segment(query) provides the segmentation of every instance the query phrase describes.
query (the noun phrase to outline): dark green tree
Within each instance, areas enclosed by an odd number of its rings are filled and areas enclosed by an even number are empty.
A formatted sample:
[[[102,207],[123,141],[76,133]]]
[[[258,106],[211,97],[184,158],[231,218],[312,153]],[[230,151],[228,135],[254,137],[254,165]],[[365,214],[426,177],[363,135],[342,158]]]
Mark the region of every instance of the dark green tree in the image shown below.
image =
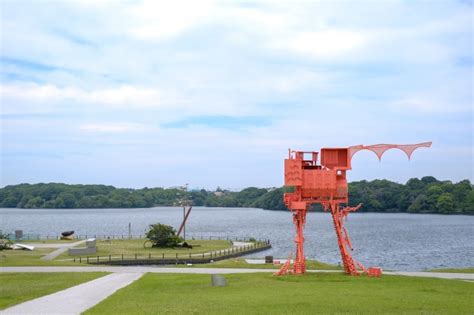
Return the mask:
[[[163,224],[157,223],[149,226],[149,230],[147,231],[146,236],[152,243],[152,247],[171,248],[177,246],[183,239],[177,236],[175,230],[171,226]]]
[[[454,199],[452,194],[450,193],[442,193],[438,198],[437,203],[437,207],[440,213],[449,213],[454,211]]]

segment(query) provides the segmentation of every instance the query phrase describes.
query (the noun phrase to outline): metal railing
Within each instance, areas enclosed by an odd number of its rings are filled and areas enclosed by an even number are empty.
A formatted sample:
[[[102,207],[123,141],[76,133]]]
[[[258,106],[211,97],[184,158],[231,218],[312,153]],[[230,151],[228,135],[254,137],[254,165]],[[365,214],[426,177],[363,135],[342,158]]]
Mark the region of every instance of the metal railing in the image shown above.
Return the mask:
[[[145,235],[128,235],[122,234],[118,235],[98,234],[75,234],[72,239],[82,240],[91,238],[95,238],[98,240],[115,240],[138,239],[146,239]],[[186,241],[195,240],[217,240],[238,241],[247,242],[264,241],[268,241],[265,239],[250,237],[241,237],[219,236],[214,236],[191,236],[187,237]],[[26,236],[21,239],[24,240],[60,240],[60,235],[47,235],[42,237],[37,235]]]

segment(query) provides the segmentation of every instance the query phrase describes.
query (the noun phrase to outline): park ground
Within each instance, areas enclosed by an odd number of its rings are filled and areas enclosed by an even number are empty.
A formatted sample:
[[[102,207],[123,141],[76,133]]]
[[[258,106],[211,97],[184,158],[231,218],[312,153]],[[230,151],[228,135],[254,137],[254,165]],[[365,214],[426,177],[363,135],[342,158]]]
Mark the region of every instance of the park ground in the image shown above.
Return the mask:
[[[0,309],[2,309],[42,296],[56,292],[103,276],[109,273],[99,272],[86,272],[82,273],[58,273],[54,274],[48,273],[0,273]]]
[[[223,274],[228,284],[224,287],[212,287],[209,274],[165,274],[147,273],[131,284],[119,290],[98,304],[86,311],[85,314],[180,314],[184,313],[203,314],[303,314],[326,313],[415,314],[472,314],[474,310],[474,283],[466,281],[384,275],[380,278],[370,278],[365,276],[353,277],[337,272],[329,272],[309,273],[303,276],[288,276],[276,277],[269,273]],[[0,273],[1,287],[0,304],[1,308],[56,291],[105,275],[104,273],[44,273],[40,274],[24,273]]]
[[[306,268],[321,271],[300,276],[272,277],[271,270],[277,267],[271,264],[260,265],[250,264],[240,257],[203,265],[166,267],[156,267],[152,272],[144,270],[141,278],[114,293],[93,307],[87,310],[85,314],[155,314],[159,313],[230,314],[240,313],[257,314],[271,313],[282,314],[344,313],[411,314],[474,314],[474,281],[440,279],[432,278],[427,273],[421,277],[412,277],[385,274],[380,278],[370,278],[366,276],[351,277],[341,273],[340,267],[309,260]],[[96,271],[102,269],[74,261],[65,252],[49,262],[40,258],[57,249],[39,247],[33,251],[1,251],[0,264],[0,310],[102,277],[118,269]],[[228,248],[233,245],[227,240],[192,241],[193,249],[172,249],[168,250],[143,248],[143,240],[115,240],[111,241],[98,241],[99,255],[146,255],[150,253],[170,256],[183,253],[199,254]],[[225,273],[228,286],[212,288],[209,273]],[[440,269],[431,271],[447,275],[454,273],[473,274],[474,268],[458,269]],[[46,266],[53,268],[67,268],[59,272],[44,272],[40,270]],[[33,272],[12,272],[7,269],[19,267]],[[133,267],[118,267],[126,269],[119,272],[135,272]],[[72,268],[82,272],[66,272]],[[38,244],[49,244],[54,242],[46,241]],[[204,274],[182,274],[189,272]],[[248,273],[236,273],[240,270]],[[463,279],[472,279],[471,275]]]

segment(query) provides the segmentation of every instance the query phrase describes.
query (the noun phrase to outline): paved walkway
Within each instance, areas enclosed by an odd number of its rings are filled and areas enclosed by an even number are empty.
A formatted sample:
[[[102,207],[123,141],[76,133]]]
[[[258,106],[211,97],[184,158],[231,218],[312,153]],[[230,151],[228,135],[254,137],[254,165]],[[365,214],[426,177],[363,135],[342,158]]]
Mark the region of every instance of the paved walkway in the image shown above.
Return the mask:
[[[234,241],[233,243],[232,241],[232,246],[235,247],[242,247],[254,245],[253,244],[252,242],[248,242]]]
[[[396,271],[390,272],[388,271],[384,271],[383,274],[392,275],[406,276],[419,277],[440,278],[443,279],[452,279],[469,280],[474,281],[474,273],[452,273],[430,272],[410,272]]]
[[[179,267],[175,268],[150,266],[88,266],[90,267],[82,266],[46,266],[36,267],[33,266],[29,267],[0,267],[0,272],[96,272],[94,271],[117,273],[145,273],[149,272],[154,273],[171,273],[194,274],[221,274],[244,273],[251,273],[264,272],[269,273],[277,271],[279,269],[227,268],[203,268],[195,267],[191,268]],[[394,272],[384,271],[383,275],[395,275],[419,277],[425,277],[449,279],[474,280],[474,273],[451,273],[429,272]],[[308,272],[342,272],[337,270],[308,270]]]
[[[60,246],[58,249],[40,258],[43,260],[52,260],[68,250],[68,248],[71,248],[86,242],[86,240],[82,240],[77,242],[64,244],[54,244],[56,246]],[[50,248],[52,247],[48,247],[42,246],[44,248]],[[53,244],[49,244],[49,246],[53,245]]]
[[[0,312],[1,315],[14,314],[19,314],[23,315],[32,314],[59,314],[63,315],[68,314],[80,314],[90,308],[97,304],[121,288],[130,284],[141,277],[143,273],[114,273],[61,291],[22,303]]]

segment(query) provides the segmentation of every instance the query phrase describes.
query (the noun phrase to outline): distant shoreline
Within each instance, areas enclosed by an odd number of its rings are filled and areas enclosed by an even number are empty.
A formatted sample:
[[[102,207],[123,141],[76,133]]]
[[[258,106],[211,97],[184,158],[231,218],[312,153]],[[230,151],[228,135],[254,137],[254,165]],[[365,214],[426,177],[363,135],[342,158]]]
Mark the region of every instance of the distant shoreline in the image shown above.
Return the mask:
[[[4,207],[0,208],[1,209],[8,209],[31,210],[90,210],[94,210],[133,209],[140,209],[165,208],[182,208],[181,206],[165,205],[156,205],[149,207],[124,207],[120,208],[118,207],[96,208],[24,208]],[[385,214],[408,214],[437,215],[460,215],[473,216],[474,214],[470,213],[447,213],[425,212],[416,212],[418,213],[410,212],[384,211],[359,211],[353,213],[358,214],[372,213]],[[219,208],[238,209],[242,209],[246,208],[251,209],[256,209],[265,211],[269,211],[290,212],[290,209],[267,209],[251,207],[242,207],[206,206],[192,206],[195,208]],[[324,211],[308,210],[309,213],[327,213]]]
[[[278,187],[264,188],[250,187],[237,191],[230,191],[217,187],[215,191],[210,191],[205,189],[188,191],[185,187],[129,189],[103,185],[73,185],[58,183],[39,183],[14,185],[0,188],[0,208],[24,208],[67,209],[150,208],[158,205],[167,206],[175,206],[185,204],[191,204],[197,206],[233,208],[258,208],[270,210],[288,210],[283,201],[284,194],[293,191],[293,187]],[[350,205],[364,204],[359,212],[389,213],[465,214],[474,215],[474,189],[469,180],[465,180],[455,183],[448,181],[440,181],[433,177],[427,176],[420,179],[416,178],[409,179],[405,185],[385,180],[379,180],[351,182],[348,185]],[[322,210],[321,205],[313,205],[310,209],[315,211]]]

